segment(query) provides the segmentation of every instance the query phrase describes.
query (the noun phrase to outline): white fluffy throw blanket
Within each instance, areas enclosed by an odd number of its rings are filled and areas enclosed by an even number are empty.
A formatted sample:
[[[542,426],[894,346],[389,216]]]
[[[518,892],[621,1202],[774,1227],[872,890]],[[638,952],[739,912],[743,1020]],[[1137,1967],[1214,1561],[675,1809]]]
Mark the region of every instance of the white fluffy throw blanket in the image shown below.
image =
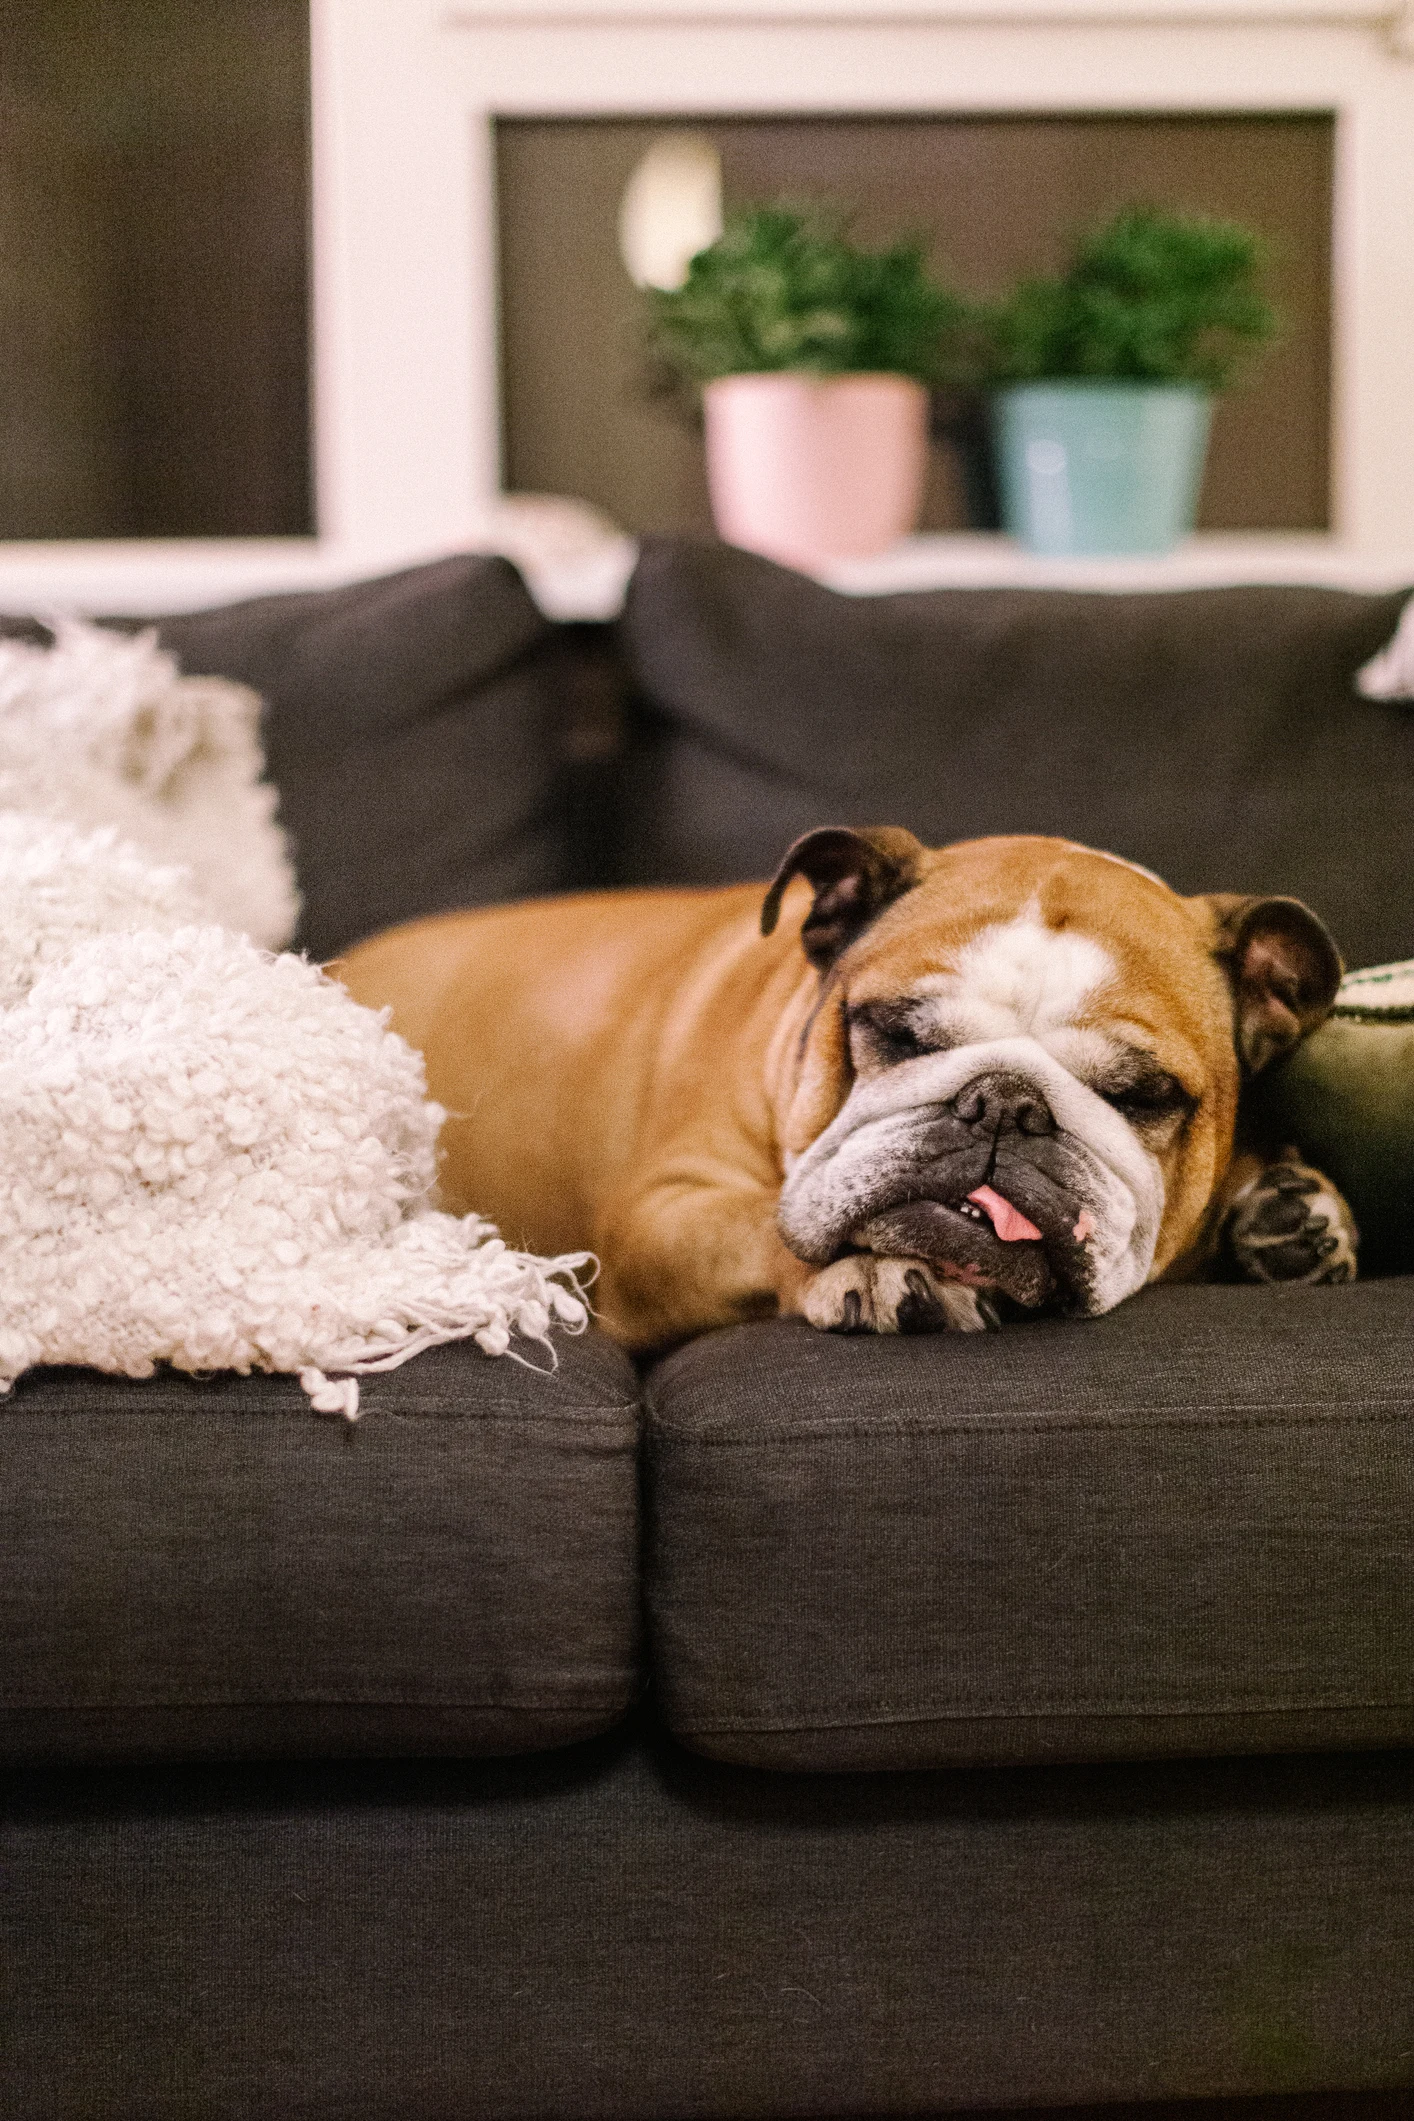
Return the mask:
[[[433,1344],[472,1336],[487,1354],[508,1353],[514,1332],[546,1344],[552,1322],[577,1331],[588,1318],[576,1279],[586,1257],[540,1260],[510,1251],[486,1224],[431,1208],[440,1110],[427,1101],[420,1057],[316,969],[294,955],[275,956],[209,918],[213,904],[263,906],[267,933],[282,889],[284,919],[294,913],[288,869],[264,800],[252,801],[258,746],[221,819],[207,824],[228,847],[184,869],[158,866],[114,833],[62,822],[61,766],[51,762],[41,815],[0,811],[0,1391],[32,1364],[76,1363],[143,1377],[161,1360],[185,1369],[296,1372],[317,1410],[356,1415],[360,1374],[392,1367]],[[0,674],[0,802],[20,793],[3,775],[23,746],[6,726],[16,694],[13,665]],[[214,771],[208,692],[174,782]],[[99,807],[104,765],[93,766],[80,715],[71,730],[86,814]],[[182,748],[163,718],[160,687],[140,754],[150,764]],[[179,844],[190,820],[146,820],[145,842]],[[129,758],[116,713],[109,729],[120,776]],[[232,816],[247,820],[244,851],[233,848]]]

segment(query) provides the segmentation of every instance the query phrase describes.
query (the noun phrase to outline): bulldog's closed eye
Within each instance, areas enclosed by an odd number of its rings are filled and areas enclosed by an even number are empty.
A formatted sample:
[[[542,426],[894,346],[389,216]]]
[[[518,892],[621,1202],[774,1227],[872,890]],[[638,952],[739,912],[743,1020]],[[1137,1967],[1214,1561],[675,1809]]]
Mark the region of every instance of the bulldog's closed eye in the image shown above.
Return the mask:
[[[905,1004],[874,1003],[857,1005],[849,1011],[850,1039],[857,1063],[871,1063],[876,1066],[891,1066],[927,1053],[943,1050],[945,1042],[933,1037],[925,1038],[920,1034],[910,1008]]]
[[[1167,1120],[1180,1115],[1187,1116],[1196,1108],[1198,1101],[1173,1074],[1161,1070],[1149,1070],[1124,1083],[1111,1085],[1099,1084],[1095,1086],[1100,1095],[1126,1118],[1137,1124]]]

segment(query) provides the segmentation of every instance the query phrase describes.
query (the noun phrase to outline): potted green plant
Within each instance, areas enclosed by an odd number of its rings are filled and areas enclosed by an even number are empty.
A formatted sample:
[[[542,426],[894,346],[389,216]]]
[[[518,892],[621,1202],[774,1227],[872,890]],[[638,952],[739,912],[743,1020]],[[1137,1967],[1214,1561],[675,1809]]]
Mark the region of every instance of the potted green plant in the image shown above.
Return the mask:
[[[1022,282],[1005,301],[973,312],[974,351],[980,379],[992,389],[1003,524],[1034,550],[1052,554],[1157,552],[1168,549],[1194,525],[1215,392],[1227,387],[1242,360],[1274,335],[1278,319],[1255,285],[1263,256],[1259,237],[1241,225],[1136,206],[1083,236],[1062,276]]]
[[[869,252],[821,217],[780,207],[754,207],[730,214],[719,239],[693,256],[679,288],[647,290],[652,344],[659,359],[677,379],[702,394],[709,490],[716,524],[723,538],[796,566],[883,550],[914,526],[920,506],[928,449],[928,387],[942,370],[944,335],[964,315],[961,300],[931,280],[917,242]]]

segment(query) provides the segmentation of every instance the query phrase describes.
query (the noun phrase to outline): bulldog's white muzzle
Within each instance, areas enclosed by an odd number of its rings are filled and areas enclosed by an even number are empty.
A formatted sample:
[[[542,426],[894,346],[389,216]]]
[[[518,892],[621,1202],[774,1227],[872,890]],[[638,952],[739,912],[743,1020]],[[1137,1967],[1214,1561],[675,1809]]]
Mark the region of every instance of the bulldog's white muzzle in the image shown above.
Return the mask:
[[[988,1273],[987,1259],[1011,1266],[989,1220],[984,1232],[966,1204],[977,1188],[989,1188],[1014,1205],[1041,1233],[1032,1264],[1063,1309],[1091,1316],[1108,1310],[1144,1284],[1152,1264],[1164,1206],[1162,1167],[1127,1120],[1031,1037],[1007,1037],[906,1060],[855,1086],[833,1122],[800,1157],[790,1161],[777,1217],[784,1240],[800,1258],[825,1265],[852,1246],[880,1250],[879,1220],[932,1214],[939,1229],[939,1255],[960,1278],[1007,1287],[1006,1273]],[[1019,1126],[968,1122],[970,1086],[1000,1082],[1030,1094],[1032,1118]]]

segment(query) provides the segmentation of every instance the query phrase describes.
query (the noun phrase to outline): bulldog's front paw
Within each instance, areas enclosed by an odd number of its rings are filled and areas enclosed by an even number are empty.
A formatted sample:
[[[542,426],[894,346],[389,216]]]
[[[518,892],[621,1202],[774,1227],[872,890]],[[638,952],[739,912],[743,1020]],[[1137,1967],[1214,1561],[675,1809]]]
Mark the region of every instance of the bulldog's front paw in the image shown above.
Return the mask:
[[[923,1259],[881,1257],[868,1253],[851,1253],[822,1270],[808,1283],[802,1305],[803,1314],[817,1329],[840,1332],[915,1333],[949,1330],[979,1331],[996,1329],[1001,1321],[986,1294],[940,1278]]]
[[[1293,1150],[1271,1165],[1240,1195],[1229,1218],[1227,1244],[1238,1271],[1246,1279],[1265,1282],[1338,1283],[1355,1278],[1359,1234],[1347,1203],[1324,1174],[1300,1162]]]

